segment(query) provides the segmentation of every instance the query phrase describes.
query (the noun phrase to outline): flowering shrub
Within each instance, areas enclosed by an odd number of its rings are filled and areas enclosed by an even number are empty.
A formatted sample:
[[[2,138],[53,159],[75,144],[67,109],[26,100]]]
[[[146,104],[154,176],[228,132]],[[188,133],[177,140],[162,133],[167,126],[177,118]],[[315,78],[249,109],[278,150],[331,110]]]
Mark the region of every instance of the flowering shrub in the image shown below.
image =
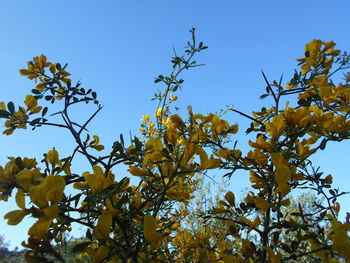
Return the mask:
[[[88,258],[95,262],[297,262],[306,256],[318,262],[337,262],[350,259],[349,216],[342,222],[338,217],[340,206],[336,199],[345,193],[332,188],[332,175],[324,176],[313,165],[309,158],[319,150],[326,150],[328,140],[340,142],[350,138],[350,74],[346,74],[343,82],[335,84],[331,77],[338,72],[344,72],[349,66],[349,56],[335,49],[335,43],[314,40],[306,45],[304,58],[298,59],[301,68],[285,86],[280,82],[269,83],[264,74],[267,86],[265,97],[272,98],[274,106],[253,112],[251,116],[232,108],[228,109],[252,120],[248,133],[256,133],[255,140],[249,142],[251,150],[245,155],[232,143],[238,130],[238,125],[229,123],[222,115],[194,113],[189,105],[186,118],[172,112],[172,104],[178,98],[174,95],[184,82],[179,77],[182,71],[199,66],[192,58],[207,47],[197,42],[192,28],[192,38],[182,56],[172,57],[172,72],[167,76],[158,76],[155,81],[165,87],[154,98],[158,103],[155,116],[145,115],[140,130],[142,137],[135,137],[128,146],[122,137],[111,145],[109,154],[100,157],[99,152],[105,149],[97,135],[90,135],[86,128],[102,108],[94,91],[82,89],[80,83],[73,84],[66,66],[51,62],[43,55],[34,58],[20,74],[36,82],[36,87],[25,97],[24,105],[16,107],[12,102],[0,104],[0,118],[4,120],[4,134],[11,135],[15,130],[30,127],[52,126],[69,131],[77,144],[71,155],[62,157],[54,148],[45,153],[41,166],[35,158],[13,157],[0,169],[0,200],[5,201],[14,195],[18,209],[4,215],[10,225],[17,225],[28,216],[37,219],[28,231],[29,239],[22,245],[29,249],[24,256],[28,262],[66,261],[56,248],[65,232],[71,231],[72,222],[86,227],[86,239],[73,248],[78,260]],[[228,191],[215,207],[208,207],[205,217],[208,223],[203,230],[189,231],[181,222],[188,214],[188,205],[198,188],[199,181],[196,175],[212,169],[224,169],[230,178],[237,170],[244,170],[250,175],[251,189],[242,202],[237,202],[233,192]],[[285,208],[290,206],[292,193],[306,189],[325,197],[325,203],[315,203],[315,214],[305,213],[301,206],[293,212]],[[79,124],[72,120],[69,111],[73,105],[93,102],[98,109],[84,122]],[[84,155],[90,165],[82,175],[72,171],[71,166],[78,154]],[[45,101],[61,105],[61,110],[53,114],[61,116],[62,123],[51,122]],[[116,166],[127,166],[129,176],[122,178],[114,173]],[[299,102],[281,105],[281,99],[296,94]],[[223,224],[215,225],[209,223],[211,219],[220,220]],[[138,177],[137,184],[130,184],[131,176]]]

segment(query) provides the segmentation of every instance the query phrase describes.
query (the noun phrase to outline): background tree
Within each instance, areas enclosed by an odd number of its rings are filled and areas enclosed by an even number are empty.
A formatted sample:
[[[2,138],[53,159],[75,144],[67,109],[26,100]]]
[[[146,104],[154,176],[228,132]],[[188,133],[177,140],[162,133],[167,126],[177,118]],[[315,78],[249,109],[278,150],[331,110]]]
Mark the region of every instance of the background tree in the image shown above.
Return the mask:
[[[24,251],[19,251],[17,247],[13,251],[9,250],[9,242],[5,241],[5,240],[4,236],[0,235],[0,261],[6,263],[15,263],[15,262],[19,263],[26,262],[24,258]]]

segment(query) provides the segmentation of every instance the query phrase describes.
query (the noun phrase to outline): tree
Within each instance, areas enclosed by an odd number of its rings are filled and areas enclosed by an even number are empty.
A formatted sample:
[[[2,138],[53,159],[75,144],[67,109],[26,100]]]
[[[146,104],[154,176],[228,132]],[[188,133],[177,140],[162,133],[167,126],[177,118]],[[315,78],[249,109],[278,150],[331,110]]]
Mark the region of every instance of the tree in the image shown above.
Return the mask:
[[[191,201],[192,205],[189,209],[189,214],[183,224],[183,229],[194,235],[199,232],[203,233],[212,231],[216,235],[206,235],[206,243],[216,247],[227,242],[226,246],[230,246],[232,248],[231,253],[238,253],[238,248],[233,240],[222,238],[226,236],[219,233],[223,231],[230,231],[230,230],[226,223],[218,217],[212,216],[207,216],[206,213],[210,207],[216,207],[220,205],[225,205],[224,201],[219,201],[223,193],[227,192],[228,185],[226,180],[223,180],[218,187],[214,195],[212,192],[212,188],[210,182],[206,184],[201,185],[197,191],[196,197]],[[300,194],[295,197],[291,196],[290,199],[291,204],[283,209],[283,213],[288,215],[288,216],[292,222],[296,221],[301,225],[303,222],[299,215],[300,209],[306,215],[314,221],[317,220],[318,209],[324,202],[324,198],[319,197],[313,193],[309,193],[305,192]],[[291,231],[287,228],[277,232],[273,238],[279,240],[282,244],[287,243],[291,243],[296,244],[299,239],[297,235],[306,235],[302,228],[299,232]],[[309,263],[320,262],[320,259],[311,254],[307,254],[310,249],[310,243],[307,241],[301,241],[298,247],[298,254],[305,254],[305,256],[300,257],[294,262],[304,262]],[[330,226],[328,222],[323,226],[322,230],[329,234],[330,232]],[[314,233],[318,232],[317,226],[315,226]],[[252,237],[250,241],[256,241]],[[238,202],[241,203],[243,199]],[[290,248],[284,247],[288,250]]]
[[[326,149],[328,140],[340,142],[350,137],[349,102],[349,74],[344,83],[334,84],[333,76],[348,69],[350,57],[334,49],[335,43],[315,40],[306,45],[304,58],[299,59],[301,70],[296,72],[292,80],[283,88],[282,81],[270,83],[263,74],[267,85],[265,97],[273,98],[274,106],[262,109],[251,116],[232,108],[227,109],[249,118],[252,122],[246,133],[256,134],[256,140],[249,143],[252,150],[245,155],[232,142],[239,125],[232,125],[219,114],[195,114],[189,105],[187,120],[172,112],[172,106],[176,100],[175,94],[184,83],[180,76],[183,71],[199,66],[194,59],[195,55],[207,48],[202,42],[196,42],[195,30],[191,29],[191,40],[181,57],[175,53],[171,61],[173,71],[167,76],[160,75],[154,80],[165,88],[153,97],[158,103],[154,119],[145,114],[140,130],[143,137],[136,137],[127,145],[122,135],[112,145],[108,153],[97,154],[105,149],[97,135],[90,135],[87,127],[102,108],[94,91],[82,88],[80,82],[72,84],[66,65],[49,62],[44,55],[36,57],[20,73],[37,83],[31,94],[25,97],[24,105],[16,107],[12,102],[0,104],[0,117],[5,120],[4,134],[10,135],[17,129],[32,127],[52,126],[69,131],[77,144],[70,155],[62,158],[54,148],[45,153],[41,166],[35,159],[23,157],[10,157],[8,163],[0,169],[0,185],[1,199],[6,202],[14,190],[18,209],[7,213],[5,217],[10,225],[16,225],[29,215],[37,219],[28,232],[30,237],[24,245],[29,250],[24,254],[27,262],[68,262],[58,248],[65,234],[70,231],[73,222],[86,227],[86,237],[74,246],[74,251],[90,258],[95,262],[292,262],[311,254],[326,262],[341,258],[350,260],[349,217],[344,223],[338,220],[340,205],[335,200],[345,193],[331,187],[333,177],[325,176],[314,167],[310,158],[315,152]],[[233,192],[227,192],[217,206],[206,211],[206,218],[223,222],[217,225],[212,224],[203,231],[190,232],[180,225],[189,213],[189,203],[198,188],[199,181],[196,175],[212,169],[224,169],[228,178],[238,170],[250,172],[251,189],[242,202],[237,203]],[[290,196],[296,191],[307,189],[322,194],[327,204],[320,204],[312,218],[302,208],[292,214],[285,209],[291,205]],[[70,109],[93,102],[97,108],[93,114],[80,122],[72,119]],[[70,169],[78,154],[86,158],[90,166],[83,174],[76,173]],[[60,105],[60,110],[50,115],[60,115],[62,122],[52,122],[48,116],[49,107],[45,106],[45,101]],[[297,94],[299,100],[295,106],[280,107],[281,99]],[[129,176],[122,178],[116,177],[113,172],[117,166],[128,166]],[[130,185],[130,176],[137,177],[140,181],[135,185]],[[297,239],[281,239],[287,231]],[[300,250],[305,241],[308,245],[306,250]],[[325,224],[329,224],[329,231],[323,231]]]
[[[24,259],[24,252],[22,251],[18,251],[17,248],[18,250],[17,246],[14,251],[10,251],[8,247],[9,247],[9,242],[5,241],[5,240],[4,236],[0,235],[0,258],[1,262],[8,263],[13,263],[18,262],[16,263],[26,262]]]

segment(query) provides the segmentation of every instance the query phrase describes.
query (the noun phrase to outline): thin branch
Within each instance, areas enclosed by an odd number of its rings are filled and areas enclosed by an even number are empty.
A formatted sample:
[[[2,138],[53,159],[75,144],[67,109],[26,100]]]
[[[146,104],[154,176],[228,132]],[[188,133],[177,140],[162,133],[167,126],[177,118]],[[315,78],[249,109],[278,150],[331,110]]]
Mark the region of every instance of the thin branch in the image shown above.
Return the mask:
[[[260,125],[264,125],[262,122],[242,112],[232,108],[231,109],[227,109],[233,111],[251,120],[260,124]]]
[[[89,123],[97,114],[97,113],[104,107],[99,105],[97,111],[96,109],[95,113],[93,113],[91,117],[86,121],[78,132],[78,135],[80,135],[83,130],[85,130],[86,127]]]

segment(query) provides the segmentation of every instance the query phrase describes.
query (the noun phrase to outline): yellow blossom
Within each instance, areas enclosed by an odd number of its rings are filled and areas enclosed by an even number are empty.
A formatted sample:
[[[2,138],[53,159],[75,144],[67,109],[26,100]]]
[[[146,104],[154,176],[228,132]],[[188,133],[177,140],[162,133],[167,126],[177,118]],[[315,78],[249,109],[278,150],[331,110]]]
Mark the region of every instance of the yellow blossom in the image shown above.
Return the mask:
[[[158,249],[160,247],[160,243],[163,237],[162,237],[161,233],[157,232],[156,227],[157,229],[156,219],[152,216],[148,214],[144,217],[144,235],[146,242],[150,243],[151,245],[151,249],[154,250]]]
[[[10,212],[9,211],[6,215],[5,213],[4,219],[5,219],[9,220],[7,222],[8,225],[16,225],[22,221],[23,219],[27,214],[28,213],[24,210],[15,210]]]
[[[110,231],[111,233],[112,219],[112,215],[110,214],[101,214],[99,217],[97,224],[94,228],[93,232],[93,236],[97,238],[104,238],[104,239],[108,238]]]
[[[38,221],[34,223],[28,232],[28,235],[36,239],[40,239],[43,238],[46,233],[47,233],[52,222],[52,219],[51,219],[47,217],[40,217]]]
[[[149,122],[150,120],[150,115],[145,115],[140,119],[145,122]]]

